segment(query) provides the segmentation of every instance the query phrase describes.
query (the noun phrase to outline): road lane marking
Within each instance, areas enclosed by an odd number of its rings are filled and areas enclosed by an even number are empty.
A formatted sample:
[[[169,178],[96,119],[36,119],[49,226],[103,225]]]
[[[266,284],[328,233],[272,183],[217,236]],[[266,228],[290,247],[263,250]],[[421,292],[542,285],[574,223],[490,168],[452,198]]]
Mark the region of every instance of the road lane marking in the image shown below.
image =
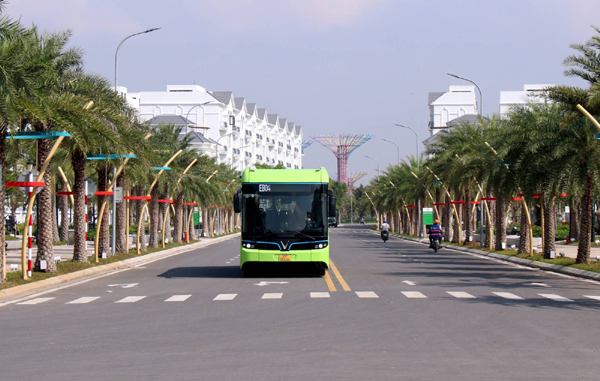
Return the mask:
[[[134,303],[143,299],[147,297],[145,296],[129,296],[115,302],[116,303]]]
[[[476,298],[476,297],[472,295],[465,292],[446,292],[449,294],[455,297],[456,298]]]
[[[174,295],[169,298],[164,301],[166,302],[182,302],[188,299],[188,298],[192,296],[189,294],[185,295]]]
[[[48,297],[44,298],[37,298],[28,300],[23,302],[17,303],[19,305],[34,305],[38,304],[43,303],[50,300],[55,299],[54,297]]]
[[[283,294],[284,293],[264,293],[261,299],[281,299]]]
[[[328,287],[329,291],[333,292],[337,291],[337,290],[329,274],[329,270],[326,270],[325,275],[324,277]]]
[[[535,282],[533,283],[529,283],[529,285],[543,287],[548,287],[546,288],[550,287],[550,286],[544,283],[539,283]]]
[[[101,297],[82,297],[66,303],[67,304],[86,304],[91,302],[100,298]]]
[[[572,302],[574,301],[570,299],[556,294],[537,294],[539,295],[546,298],[551,299],[555,301],[568,302]]]
[[[379,297],[375,292],[369,291],[357,291],[356,294],[359,298],[379,298]]]
[[[331,259],[330,260],[330,264],[335,276],[342,287],[344,291],[351,291],[350,287],[348,285],[345,281],[344,279]]]
[[[330,298],[330,296],[329,292],[311,292],[310,295],[311,298]]]
[[[426,296],[420,292],[412,291],[402,291],[401,293],[405,295],[408,298],[427,298],[427,296]]]
[[[590,295],[584,295],[584,297],[596,300],[600,300],[600,296]]]
[[[524,300],[523,298],[514,294],[506,292],[493,292],[493,294],[494,294],[501,297],[506,299],[517,300]]]
[[[413,286],[417,285],[415,283],[411,281],[406,280],[401,283],[406,283],[408,285]]]
[[[213,299],[214,301],[225,300],[232,300],[238,295],[236,294],[219,294]]]

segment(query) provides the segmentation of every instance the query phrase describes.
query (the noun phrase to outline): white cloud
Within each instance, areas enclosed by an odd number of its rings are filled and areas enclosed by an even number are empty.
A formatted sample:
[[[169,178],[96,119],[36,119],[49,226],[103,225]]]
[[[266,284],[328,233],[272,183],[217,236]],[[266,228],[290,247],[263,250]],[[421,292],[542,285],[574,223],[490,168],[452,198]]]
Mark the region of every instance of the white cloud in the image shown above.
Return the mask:
[[[94,32],[104,32],[110,34],[121,35],[141,29],[140,25],[123,17],[119,9],[111,9],[102,2],[97,2],[86,0],[69,0],[51,1],[29,0],[10,0],[5,11],[14,18],[20,17],[25,24],[35,23],[43,29],[54,30],[72,29],[76,35],[82,35]]]

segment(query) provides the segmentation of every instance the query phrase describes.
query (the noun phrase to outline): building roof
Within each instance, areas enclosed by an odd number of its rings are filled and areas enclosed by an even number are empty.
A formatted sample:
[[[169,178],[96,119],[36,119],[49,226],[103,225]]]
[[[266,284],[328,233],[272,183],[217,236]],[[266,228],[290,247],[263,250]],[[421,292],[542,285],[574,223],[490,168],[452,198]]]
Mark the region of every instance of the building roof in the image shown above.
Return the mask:
[[[295,128],[295,133],[296,135],[300,135],[302,132],[302,126],[298,125],[296,125]]]
[[[287,119],[285,118],[280,118],[278,119],[279,123],[279,127],[283,129],[284,128],[285,128],[287,121]]]
[[[465,115],[464,115],[447,122],[447,126],[450,127],[461,125],[463,123],[467,123],[475,125],[479,125],[479,116],[477,115],[471,114],[467,114]],[[488,119],[484,117],[483,118],[486,122]]]
[[[429,104],[431,105],[443,105],[441,106],[450,105],[475,105],[476,101],[475,86],[459,86],[453,85],[449,87],[449,91],[443,93],[436,99]]]
[[[182,116],[178,115],[171,115],[165,114],[167,115],[162,115],[156,116],[148,120],[147,122],[150,126],[163,125],[173,125],[178,126],[193,125],[194,123],[188,119]]]
[[[245,98],[243,97],[235,97],[234,100],[235,108],[239,110],[242,110],[244,104]]]
[[[232,96],[233,92],[229,91],[215,91],[211,93],[212,96],[220,102],[226,105],[228,105],[231,101]]]
[[[217,144],[217,142],[199,133],[189,132],[191,133],[186,134],[186,136],[190,138],[190,143],[195,144],[201,144],[206,143],[213,144]],[[184,139],[181,136],[179,140]]]
[[[295,124],[294,122],[288,122],[287,127],[289,132],[292,133],[294,132]]]
[[[262,120],[264,120],[264,119],[266,115],[266,108],[258,108],[257,110],[258,118]]]
[[[256,108],[256,103],[246,103],[247,110],[249,114],[255,113],[254,112]]]
[[[269,114],[267,115],[268,119],[268,123],[275,125],[277,123],[278,119],[278,115],[276,114]]]
[[[445,93],[443,92],[429,92],[428,99],[428,105],[430,105],[441,96]]]

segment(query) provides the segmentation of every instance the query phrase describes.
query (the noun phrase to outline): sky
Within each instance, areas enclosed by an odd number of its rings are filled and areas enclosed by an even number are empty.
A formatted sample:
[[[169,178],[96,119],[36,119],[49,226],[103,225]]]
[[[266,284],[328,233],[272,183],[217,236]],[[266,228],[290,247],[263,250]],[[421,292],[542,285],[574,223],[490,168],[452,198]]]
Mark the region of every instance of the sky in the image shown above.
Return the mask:
[[[167,85],[196,83],[211,91],[233,91],[235,95],[303,126],[305,136],[344,134],[375,134],[373,138],[349,156],[349,173],[368,172],[361,184],[377,174],[377,163],[363,156],[376,157],[382,170],[397,162],[397,148],[381,139],[392,140],[399,145],[401,159],[415,154],[415,136],[411,131],[395,127],[394,122],[413,127],[421,141],[429,137],[427,94],[432,91],[447,91],[449,85],[469,85],[445,74],[449,72],[474,80],[482,89],[484,115],[498,113],[499,91],[522,90],[524,84],[586,85],[583,81],[563,76],[563,59],[574,52],[570,44],[585,43],[594,33],[591,25],[600,26],[600,1],[595,0],[255,0],[9,0],[5,12],[27,25],[34,23],[43,31],[72,30],[71,44],[84,50],[86,70],[114,80],[114,53],[119,42],[129,34],[155,27],[161,30],[129,39],[119,50],[119,84],[133,91],[165,91]],[[325,166],[332,177],[337,171],[336,158],[325,148],[315,143],[305,151],[304,168]]]

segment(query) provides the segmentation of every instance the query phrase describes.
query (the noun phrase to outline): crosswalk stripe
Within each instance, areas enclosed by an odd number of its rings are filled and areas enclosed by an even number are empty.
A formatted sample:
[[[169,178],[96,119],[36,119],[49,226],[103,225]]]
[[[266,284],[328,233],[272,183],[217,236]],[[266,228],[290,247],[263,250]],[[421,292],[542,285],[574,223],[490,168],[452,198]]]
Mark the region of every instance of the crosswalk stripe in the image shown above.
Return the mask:
[[[29,300],[22,302],[16,304],[20,305],[34,305],[38,304],[43,303],[50,300],[55,299],[54,297],[48,297],[44,298],[37,298]]]
[[[590,295],[584,295],[584,297],[596,300],[600,300],[600,296]]]
[[[402,291],[401,293],[405,295],[408,298],[427,298],[427,296],[426,296],[420,292],[412,291]]]
[[[236,294],[219,294],[213,299],[214,301],[223,300],[232,300],[238,295]]]
[[[311,292],[310,295],[311,298],[330,298],[330,293],[328,292]]]
[[[369,291],[355,291],[356,295],[360,298],[379,298],[379,297],[375,292]]]
[[[456,298],[476,298],[476,297],[472,295],[465,292],[446,292],[449,294],[455,297]]]
[[[543,297],[557,301],[561,301],[566,302],[568,301],[570,302],[574,301],[570,299],[556,294],[537,294]]]
[[[192,295],[174,295],[169,298],[164,301],[166,302],[182,302],[188,299]]]
[[[134,303],[143,299],[147,297],[145,296],[129,296],[115,302],[116,303]]]
[[[81,297],[79,298],[74,300],[66,303],[67,304],[86,304],[91,302],[100,298],[101,297]]]
[[[261,299],[281,299],[283,294],[284,293],[265,293],[262,297]]]
[[[506,299],[519,300],[524,300],[523,298],[514,294],[506,292],[493,292],[493,294],[494,294],[501,297]]]

